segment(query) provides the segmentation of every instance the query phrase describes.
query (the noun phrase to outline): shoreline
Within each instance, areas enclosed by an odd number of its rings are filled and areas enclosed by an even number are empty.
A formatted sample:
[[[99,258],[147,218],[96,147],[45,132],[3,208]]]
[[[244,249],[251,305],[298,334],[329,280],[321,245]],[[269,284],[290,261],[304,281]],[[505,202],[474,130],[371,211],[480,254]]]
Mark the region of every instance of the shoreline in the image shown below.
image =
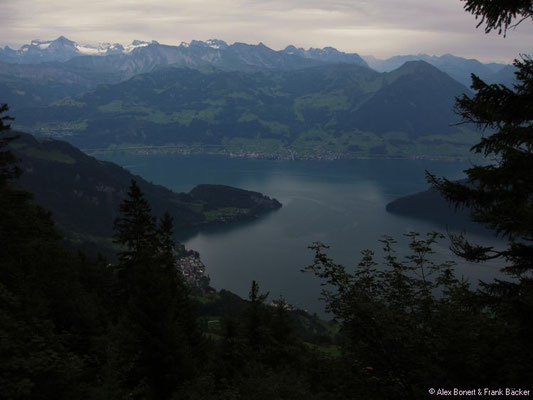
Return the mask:
[[[303,154],[295,150],[285,149],[283,151],[271,152],[226,148],[210,149],[205,146],[197,146],[169,145],[167,146],[132,146],[112,148],[81,148],[82,151],[91,156],[96,157],[100,154],[115,154],[144,155],[166,155],[195,156],[200,155],[219,156],[231,158],[257,159],[279,161],[329,161],[352,160],[415,160],[446,161],[450,162],[459,161],[482,161],[483,157],[475,157],[459,155],[449,155],[419,154],[411,155],[407,154],[375,155],[362,154],[342,152],[327,152],[315,154]]]

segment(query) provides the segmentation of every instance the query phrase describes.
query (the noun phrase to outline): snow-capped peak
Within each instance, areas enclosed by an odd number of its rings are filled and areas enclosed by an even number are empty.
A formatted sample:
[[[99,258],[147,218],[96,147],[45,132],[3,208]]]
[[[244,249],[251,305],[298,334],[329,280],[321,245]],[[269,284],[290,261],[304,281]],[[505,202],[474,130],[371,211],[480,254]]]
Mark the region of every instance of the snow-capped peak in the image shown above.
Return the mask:
[[[30,47],[35,49],[36,48],[43,50],[47,49],[51,44],[55,44],[56,46],[61,45],[67,43],[73,43],[75,42],[71,42],[67,39],[62,36],[54,40],[47,40],[33,39],[30,43],[29,45],[25,45],[21,47],[24,48],[28,48]]]
[[[216,39],[210,39],[205,42],[207,45],[208,46],[214,49],[224,49],[228,47],[227,43],[222,40]]]
[[[84,55],[103,55],[122,52],[124,49],[122,45],[118,43],[100,43],[95,45],[89,44],[80,44],[76,43],[75,47],[78,52]]]
[[[51,42],[49,40],[48,42],[42,41],[33,40],[31,43],[31,46],[37,47],[42,50],[43,50],[49,47]]]
[[[149,42],[137,40],[133,40],[131,44],[124,46],[124,52],[129,53],[134,50],[141,47],[145,47],[149,45],[151,43]]]
[[[75,47],[79,53],[86,55],[97,55],[102,54],[102,52],[100,46],[96,47],[97,46],[85,45],[81,45],[76,43]]]

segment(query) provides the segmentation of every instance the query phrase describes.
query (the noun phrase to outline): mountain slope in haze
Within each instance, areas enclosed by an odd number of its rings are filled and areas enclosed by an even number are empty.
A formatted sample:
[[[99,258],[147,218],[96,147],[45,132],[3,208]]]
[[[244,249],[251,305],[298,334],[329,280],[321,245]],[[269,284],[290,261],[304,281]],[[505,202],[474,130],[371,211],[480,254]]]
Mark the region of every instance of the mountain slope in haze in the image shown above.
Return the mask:
[[[162,186],[152,184],[113,163],[98,160],[83,153],[68,143],[55,140],[38,140],[27,134],[19,134],[19,138],[9,145],[18,159],[23,173],[17,182],[21,187],[35,194],[36,201],[52,211],[55,220],[65,231],[84,237],[112,237],[113,220],[118,216],[119,205],[126,196],[131,180],[135,179],[151,205],[155,214],[160,216],[164,211],[168,211],[174,218],[176,230],[197,227],[208,224],[220,224],[256,218],[262,213],[282,207],[280,203],[259,193],[220,185],[202,185],[194,189],[189,193],[176,193]],[[217,203],[220,198],[224,199],[223,204]]]
[[[407,62],[414,61],[424,61],[436,67],[467,87],[471,86],[471,74],[473,73],[489,83],[500,83],[508,85],[514,81],[514,77],[515,67],[506,64],[492,63],[485,64],[475,59],[468,59],[448,54],[440,56],[430,56],[426,54],[419,54],[417,55],[409,55],[395,56],[384,60],[369,56],[363,56],[363,59],[368,63],[369,67],[379,72],[390,72],[400,67]]]
[[[86,68],[79,68],[62,63],[52,62],[37,64],[13,64],[0,61],[0,94],[2,103],[8,103],[12,109],[34,106],[46,106],[66,97],[75,96],[95,88],[98,84],[107,83],[116,83],[122,81],[122,75],[118,73],[101,71],[97,72]]]
[[[444,73],[424,62],[412,62],[391,73],[380,74],[365,67],[349,64],[335,64],[288,71],[244,73],[239,71],[197,70],[178,68],[160,68],[150,73],[137,75],[129,80],[115,85],[102,85],[85,94],[57,102],[50,106],[12,109],[19,129],[63,138],[85,149],[123,145],[162,146],[166,145],[223,146],[251,145],[261,152],[267,147],[274,152],[288,149],[305,155],[322,151],[329,154],[346,153],[403,156],[413,149],[405,147],[417,142],[417,151],[425,152],[431,143],[445,146],[450,154],[455,152],[457,141],[464,128],[452,125],[459,120],[451,111],[456,97],[470,91]]]
[[[502,84],[512,89],[513,85],[518,83],[516,79],[516,75],[517,69],[514,65],[508,65],[503,68],[497,71],[492,75],[486,78],[486,83],[497,84]]]
[[[371,98],[355,111],[353,117],[348,121],[357,125],[361,130],[369,130],[383,134],[390,131],[408,132],[413,136],[424,136],[432,134],[454,132],[453,123],[458,121],[457,117],[453,111],[456,97],[461,93],[467,93],[466,88],[445,74],[425,62],[412,61],[404,64],[396,70],[389,73],[384,77],[386,84]]]
[[[364,59],[357,53],[347,53],[339,51],[332,47],[326,47],[322,49],[316,48],[311,48],[307,50],[301,48],[297,48],[292,45],[290,45],[281,51],[287,54],[295,54],[305,58],[313,59],[331,63],[347,63],[367,67],[369,66]]]

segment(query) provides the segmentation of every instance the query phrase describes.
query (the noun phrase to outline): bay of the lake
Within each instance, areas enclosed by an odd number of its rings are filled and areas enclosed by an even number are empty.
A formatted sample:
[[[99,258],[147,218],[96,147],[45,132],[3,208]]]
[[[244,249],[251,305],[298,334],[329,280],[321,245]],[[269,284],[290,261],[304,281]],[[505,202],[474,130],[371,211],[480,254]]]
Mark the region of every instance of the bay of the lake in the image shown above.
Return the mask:
[[[382,256],[380,238],[386,234],[399,239],[399,254],[407,248],[407,241],[402,235],[410,231],[425,232],[437,230],[446,234],[445,225],[390,214],[384,209],[387,203],[399,197],[427,189],[425,170],[450,179],[464,178],[463,170],[469,167],[470,163],[445,161],[377,159],[324,161],[280,161],[204,155],[131,155],[107,154],[98,157],[115,162],[151,182],[163,185],[175,191],[188,191],[199,183],[223,184],[260,192],[277,199],[284,205],[281,209],[266,215],[255,221],[205,229],[195,233],[182,232],[181,237],[187,247],[199,251],[211,279],[211,285],[218,289],[225,288],[247,298],[252,279],[258,281],[262,290],[270,292],[270,299],[275,299],[282,295],[294,306],[323,314],[323,303],[318,300],[321,289],[317,278],[300,270],[312,262],[314,254],[308,248],[313,242],[320,241],[329,245],[331,256],[338,262],[347,265],[357,265],[362,249],[375,249],[377,257]],[[467,276],[475,285],[479,279],[488,280],[498,274],[498,266],[476,265],[461,263],[457,268],[458,274]],[[449,240],[444,239],[435,249],[437,259],[454,259],[448,250]],[[494,243],[494,238],[469,234],[473,240]]]

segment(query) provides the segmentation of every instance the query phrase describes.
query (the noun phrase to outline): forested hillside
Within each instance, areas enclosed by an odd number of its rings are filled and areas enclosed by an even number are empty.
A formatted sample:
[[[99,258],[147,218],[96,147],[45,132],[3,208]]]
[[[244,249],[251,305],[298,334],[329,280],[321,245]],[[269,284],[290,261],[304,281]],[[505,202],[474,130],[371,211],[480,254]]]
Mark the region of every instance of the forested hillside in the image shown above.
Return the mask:
[[[473,144],[477,137],[462,126],[453,125],[458,121],[452,110],[455,97],[469,91],[444,73],[424,62],[410,62],[393,72],[380,74],[361,66],[346,64],[328,65],[283,72],[228,72],[209,69],[204,71],[179,68],[162,68],[118,84],[100,86],[84,94],[57,101],[45,107],[26,107],[16,108],[17,126],[24,130],[62,138],[84,149],[125,148],[143,146],[150,148],[159,146],[161,151],[238,152],[272,157],[329,158],[356,156],[394,157],[435,156],[457,157],[467,155],[468,143]]]
[[[263,213],[280,208],[280,203],[259,193],[218,185],[204,184],[194,189],[189,193],[175,193],[162,186],[152,184],[113,163],[98,160],[85,154],[66,142],[46,139],[38,140],[27,134],[19,133],[18,139],[10,144],[10,148],[18,160],[23,174],[15,184],[34,193],[36,201],[52,211],[54,220],[74,243],[93,242],[102,246],[111,246],[110,239],[113,233],[112,224],[118,214],[119,204],[125,199],[131,180],[135,180],[156,212],[160,216],[167,210],[174,219],[178,230],[196,228],[210,224],[223,224],[257,218]]]

